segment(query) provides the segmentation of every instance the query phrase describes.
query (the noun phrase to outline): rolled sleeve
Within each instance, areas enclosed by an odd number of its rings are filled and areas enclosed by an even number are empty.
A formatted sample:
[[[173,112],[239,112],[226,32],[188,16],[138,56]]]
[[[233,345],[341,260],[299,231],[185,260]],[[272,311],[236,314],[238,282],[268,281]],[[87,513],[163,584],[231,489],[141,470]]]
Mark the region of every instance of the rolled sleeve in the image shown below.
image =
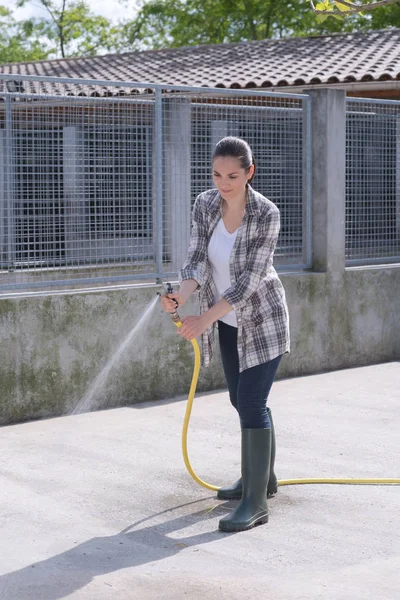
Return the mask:
[[[203,210],[202,195],[200,194],[197,198],[194,204],[192,214],[192,225],[189,248],[186,261],[179,274],[179,284],[188,279],[193,279],[197,281],[199,287],[202,287],[205,279],[207,259],[207,230],[205,222]]]
[[[280,223],[280,215],[279,210],[275,207],[272,211],[268,212],[266,216],[260,217],[260,221],[257,226],[257,233],[252,242],[246,258],[246,265],[244,270],[235,283],[222,294],[222,297],[236,310],[243,308],[253,293],[257,291],[261,281],[265,278],[273,262],[273,256],[279,235]]]

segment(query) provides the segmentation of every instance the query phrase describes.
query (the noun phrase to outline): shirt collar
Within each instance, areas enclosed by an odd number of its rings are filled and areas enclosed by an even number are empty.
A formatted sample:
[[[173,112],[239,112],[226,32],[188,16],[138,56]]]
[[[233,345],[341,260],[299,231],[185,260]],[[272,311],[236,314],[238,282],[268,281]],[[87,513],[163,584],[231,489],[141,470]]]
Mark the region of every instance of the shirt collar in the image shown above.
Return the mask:
[[[259,207],[259,203],[257,199],[256,193],[253,189],[250,184],[248,184],[248,188],[247,199],[245,210],[249,215],[259,215],[260,211]]]
[[[253,189],[249,183],[247,189],[247,200],[245,208],[245,214],[258,216],[260,211],[257,198],[256,193]],[[210,205],[210,211],[213,213],[217,213],[221,211],[222,202],[222,198],[219,192],[215,189],[215,195],[212,197]]]

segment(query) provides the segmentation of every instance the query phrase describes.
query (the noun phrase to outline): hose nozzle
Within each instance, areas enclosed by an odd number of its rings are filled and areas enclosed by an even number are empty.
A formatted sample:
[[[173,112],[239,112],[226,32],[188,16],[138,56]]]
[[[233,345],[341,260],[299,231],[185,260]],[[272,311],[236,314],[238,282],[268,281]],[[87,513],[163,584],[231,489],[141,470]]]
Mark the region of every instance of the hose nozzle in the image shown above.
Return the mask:
[[[164,292],[163,293],[157,292],[157,293],[160,297],[163,296],[167,297],[169,293],[170,294],[174,293],[171,283],[163,283]],[[178,303],[177,301],[173,299],[176,305],[176,306],[175,310],[171,313],[170,312],[171,317],[175,324],[179,323],[182,321],[181,320],[178,313],[177,314]]]

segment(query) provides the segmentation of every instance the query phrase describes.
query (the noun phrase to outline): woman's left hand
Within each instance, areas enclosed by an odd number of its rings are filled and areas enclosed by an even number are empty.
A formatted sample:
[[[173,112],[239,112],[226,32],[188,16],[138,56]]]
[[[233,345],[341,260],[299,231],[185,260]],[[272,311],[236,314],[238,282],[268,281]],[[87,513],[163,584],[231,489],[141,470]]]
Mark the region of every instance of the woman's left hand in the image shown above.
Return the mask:
[[[199,316],[191,316],[185,317],[181,319],[182,327],[178,328],[177,333],[181,336],[188,340],[194,339],[200,336],[207,329],[208,325],[203,315]]]

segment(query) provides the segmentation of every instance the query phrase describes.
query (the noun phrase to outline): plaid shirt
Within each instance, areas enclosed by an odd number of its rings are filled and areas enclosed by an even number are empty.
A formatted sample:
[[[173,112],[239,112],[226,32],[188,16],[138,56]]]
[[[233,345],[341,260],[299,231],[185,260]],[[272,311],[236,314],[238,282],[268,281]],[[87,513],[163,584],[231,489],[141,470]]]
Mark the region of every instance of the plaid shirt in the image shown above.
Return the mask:
[[[269,361],[290,350],[289,333],[289,316],[283,286],[273,266],[273,255],[279,234],[280,222],[280,214],[278,208],[270,201],[249,187],[244,215],[236,237],[230,260],[230,274],[231,286],[222,295],[236,312],[238,327],[238,338],[239,372]],[[216,290],[208,257],[208,245],[212,234],[222,214],[222,199],[216,188],[204,192],[197,197],[192,211],[192,229],[187,259],[179,276],[180,283],[187,279],[195,279],[198,283],[198,287],[201,315],[215,304]],[[202,366],[209,366],[212,357],[214,341],[217,324],[213,323],[201,336]]]

